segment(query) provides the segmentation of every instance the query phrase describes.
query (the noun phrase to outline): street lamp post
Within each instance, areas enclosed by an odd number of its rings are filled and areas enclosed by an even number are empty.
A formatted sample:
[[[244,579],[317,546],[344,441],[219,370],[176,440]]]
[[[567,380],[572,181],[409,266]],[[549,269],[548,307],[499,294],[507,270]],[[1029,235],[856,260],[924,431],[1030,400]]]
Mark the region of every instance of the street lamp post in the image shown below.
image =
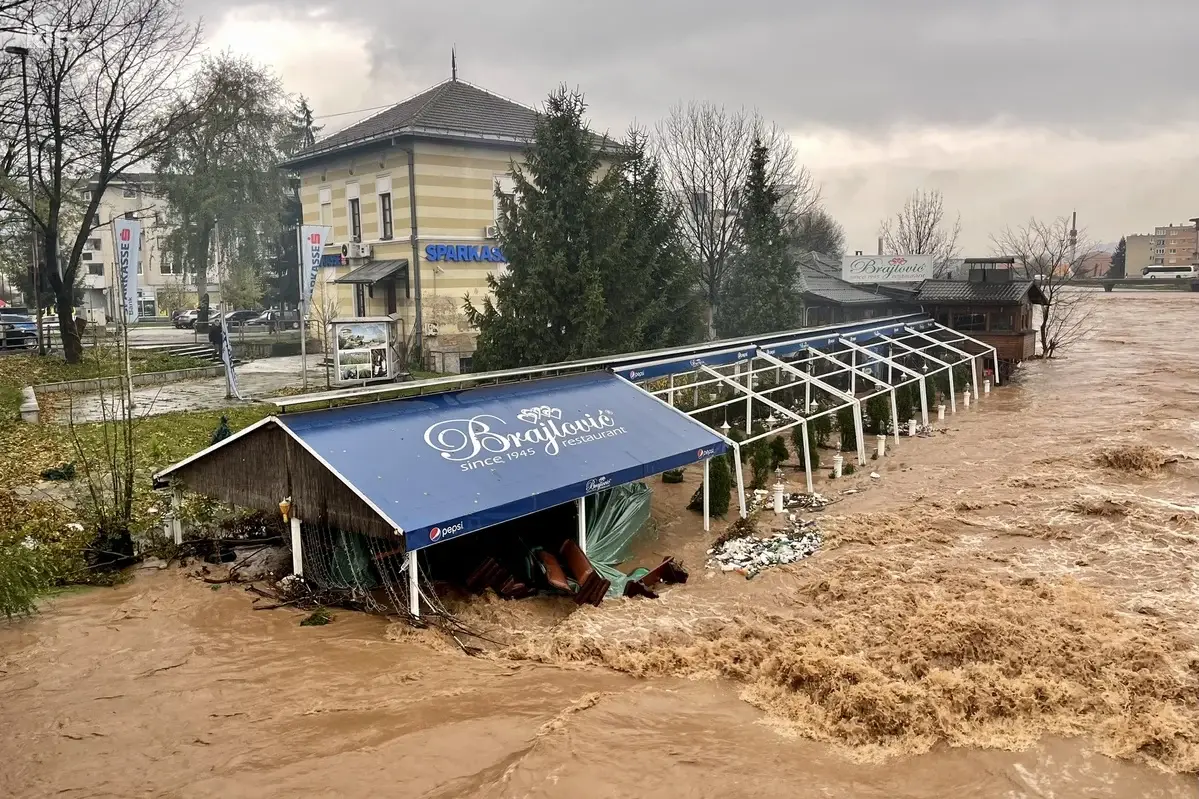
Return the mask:
[[[40,292],[40,279],[38,259],[36,212],[36,198],[34,184],[32,157],[32,143],[27,68],[28,48],[16,45],[5,46],[5,53],[20,57],[21,69],[26,153],[31,245],[31,263],[29,273],[34,303],[36,307],[37,335],[39,354],[44,356],[46,352],[43,333],[43,319]]]

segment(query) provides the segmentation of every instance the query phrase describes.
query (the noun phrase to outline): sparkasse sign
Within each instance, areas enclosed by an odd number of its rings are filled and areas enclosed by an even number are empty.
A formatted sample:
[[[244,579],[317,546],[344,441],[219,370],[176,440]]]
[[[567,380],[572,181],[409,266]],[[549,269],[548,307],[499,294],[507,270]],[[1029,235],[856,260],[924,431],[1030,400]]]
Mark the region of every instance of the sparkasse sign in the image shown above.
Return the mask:
[[[842,257],[842,280],[852,283],[872,283],[917,282],[933,278],[936,270],[933,255],[878,255],[872,256],[853,255]]]

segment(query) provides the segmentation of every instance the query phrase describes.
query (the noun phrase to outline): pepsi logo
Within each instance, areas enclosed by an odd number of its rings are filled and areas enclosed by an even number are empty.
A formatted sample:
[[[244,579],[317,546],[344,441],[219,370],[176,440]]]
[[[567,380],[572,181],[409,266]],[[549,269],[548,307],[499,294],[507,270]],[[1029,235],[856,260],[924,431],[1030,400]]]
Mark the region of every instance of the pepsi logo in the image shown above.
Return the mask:
[[[430,530],[429,535],[430,541],[437,541],[441,534],[441,531],[439,527],[434,527]]]

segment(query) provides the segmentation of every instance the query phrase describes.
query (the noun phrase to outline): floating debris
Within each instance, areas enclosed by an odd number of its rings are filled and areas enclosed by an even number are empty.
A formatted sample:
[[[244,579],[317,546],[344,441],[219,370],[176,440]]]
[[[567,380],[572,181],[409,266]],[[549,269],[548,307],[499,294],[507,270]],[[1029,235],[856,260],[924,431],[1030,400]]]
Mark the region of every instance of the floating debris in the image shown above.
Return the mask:
[[[727,540],[708,550],[709,559],[707,565],[709,569],[718,569],[725,572],[738,571],[751,580],[763,569],[775,565],[795,563],[816,553],[823,544],[822,535],[813,522],[791,522],[792,530],[763,537],[752,536]]]
[[[821,511],[837,500],[827,498],[819,493],[810,494],[799,492],[790,493],[784,492],[784,508],[789,511],[799,510],[816,511]],[[772,492],[758,488],[748,497],[747,510],[751,514],[760,510],[769,510],[773,508],[773,497]]]

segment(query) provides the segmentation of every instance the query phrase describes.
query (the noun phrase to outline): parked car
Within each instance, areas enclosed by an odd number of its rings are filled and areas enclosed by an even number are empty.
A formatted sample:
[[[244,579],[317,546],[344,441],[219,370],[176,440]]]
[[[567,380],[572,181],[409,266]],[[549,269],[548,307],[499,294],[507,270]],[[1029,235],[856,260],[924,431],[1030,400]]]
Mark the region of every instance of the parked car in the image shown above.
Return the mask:
[[[299,311],[292,310],[284,311],[273,309],[262,312],[259,316],[245,323],[249,326],[258,326],[269,327],[273,324],[275,329],[299,329]]]
[[[31,316],[26,314],[6,313],[0,313],[0,323],[11,325],[16,329],[31,332],[36,336],[37,329],[36,320]]]
[[[179,329],[189,329],[194,327],[195,322],[198,317],[199,313],[198,309],[191,309],[182,312],[173,319],[174,326]]]
[[[7,350],[16,349],[35,350],[38,346],[35,322],[32,326],[26,326],[24,322],[6,321],[5,317],[10,317],[15,315],[0,315],[0,349]]]
[[[243,325],[260,315],[262,311],[254,310],[235,310],[228,312],[225,316],[225,321],[227,326],[231,327]]]

